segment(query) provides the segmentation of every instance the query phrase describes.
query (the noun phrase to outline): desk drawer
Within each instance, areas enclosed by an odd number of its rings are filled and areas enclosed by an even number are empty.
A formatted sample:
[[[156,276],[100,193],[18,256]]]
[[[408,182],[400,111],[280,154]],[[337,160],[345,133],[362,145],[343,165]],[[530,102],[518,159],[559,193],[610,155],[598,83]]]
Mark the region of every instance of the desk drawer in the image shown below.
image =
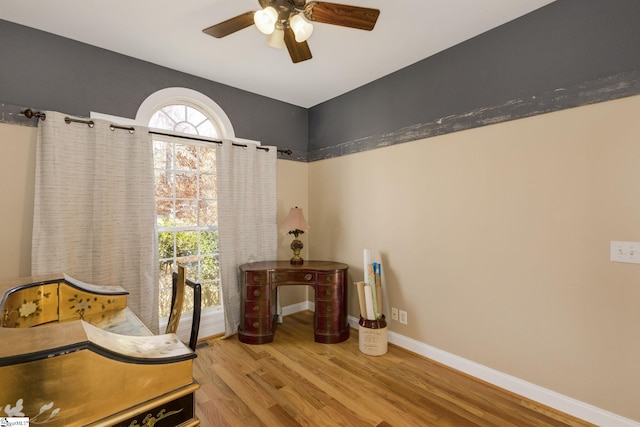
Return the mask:
[[[316,299],[324,299],[337,300],[341,299],[343,286],[339,285],[318,285],[316,288]]]
[[[266,286],[246,286],[246,298],[249,302],[249,300],[254,301],[260,300],[261,301],[268,301],[268,294],[269,288]]]
[[[266,300],[261,301],[260,300],[256,301],[247,301],[245,304],[245,316],[264,316],[269,314],[269,310],[268,305]]]
[[[271,284],[314,284],[316,280],[316,273],[311,272],[299,271],[291,271],[287,272],[271,272]]]
[[[339,331],[345,326],[341,323],[345,322],[340,314],[336,314],[331,316],[324,316],[317,313],[315,317],[315,329],[316,333],[322,334],[327,333],[334,333]]]
[[[334,272],[330,273],[319,273],[318,276],[318,284],[336,284],[341,282],[341,273],[339,272]]]
[[[268,277],[266,272],[262,271],[250,271],[245,273],[245,277],[246,285],[266,285],[268,281]]]
[[[317,315],[324,316],[330,316],[342,313],[341,312],[341,300],[316,300],[315,305],[315,311]]]
[[[263,334],[271,332],[271,319],[269,315],[263,316],[259,316],[255,317],[248,314],[247,315],[244,320],[244,325],[243,332],[249,334]]]

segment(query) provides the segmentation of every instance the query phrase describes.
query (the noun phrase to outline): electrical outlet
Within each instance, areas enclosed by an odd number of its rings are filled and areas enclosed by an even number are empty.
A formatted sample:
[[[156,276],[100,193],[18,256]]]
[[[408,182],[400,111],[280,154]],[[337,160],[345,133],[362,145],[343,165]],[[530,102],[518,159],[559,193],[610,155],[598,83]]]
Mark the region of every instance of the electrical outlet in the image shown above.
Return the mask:
[[[636,242],[611,241],[610,252],[610,260],[616,262],[631,263],[640,264],[640,243]]]
[[[407,312],[403,310],[399,310],[399,322],[402,324],[407,325]]]
[[[397,321],[398,321],[398,309],[396,308],[391,308],[391,316],[392,320]]]

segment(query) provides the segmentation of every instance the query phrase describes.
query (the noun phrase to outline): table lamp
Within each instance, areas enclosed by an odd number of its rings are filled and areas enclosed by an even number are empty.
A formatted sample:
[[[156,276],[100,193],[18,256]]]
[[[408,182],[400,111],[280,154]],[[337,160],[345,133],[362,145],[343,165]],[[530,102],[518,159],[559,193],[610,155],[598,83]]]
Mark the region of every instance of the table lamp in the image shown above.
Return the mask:
[[[293,234],[295,237],[290,246],[293,251],[293,256],[290,261],[290,264],[295,265],[303,265],[304,261],[300,256],[300,252],[303,247],[303,243],[298,238],[299,235],[304,233],[304,230],[308,230],[310,228],[304,217],[302,209],[295,207],[290,209],[290,211],[288,215],[282,223],[280,227],[289,230],[287,234]]]

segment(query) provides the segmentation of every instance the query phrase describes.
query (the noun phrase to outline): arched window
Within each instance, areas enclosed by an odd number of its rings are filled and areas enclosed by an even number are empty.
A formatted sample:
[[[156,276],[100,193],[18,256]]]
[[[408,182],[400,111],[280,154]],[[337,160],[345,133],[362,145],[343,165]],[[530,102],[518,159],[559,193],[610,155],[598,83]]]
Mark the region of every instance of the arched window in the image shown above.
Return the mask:
[[[183,103],[181,104],[175,104],[167,105],[157,110],[150,119],[148,125],[150,128],[154,128],[189,134],[209,137],[214,139],[219,138],[218,126],[213,118],[207,117],[206,113],[194,106]]]
[[[135,121],[141,122],[145,120],[152,132],[154,148],[154,166],[156,185],[156,202],[159,255],[160,296],[159,311],[161,319],[168,317],[171,300],[171,273],[177,269],[177,264],[185,265],[188,278],[202,284],[202,304],[203,312],[201,333],[208,336],[223,331],[224,327],[218,320],[216,313],[221,312],[220,271],[218,252],[218,220],[216,174],[216,148],[218,144],[182,138],[185,134],[201,138],[217,140],[233,138],[233,130],[227,117],[213,101],[197,92],[182,88],[171,88],[154,93],[140,107]],[[188,287],[183,311],[193,311],[193,300]]]

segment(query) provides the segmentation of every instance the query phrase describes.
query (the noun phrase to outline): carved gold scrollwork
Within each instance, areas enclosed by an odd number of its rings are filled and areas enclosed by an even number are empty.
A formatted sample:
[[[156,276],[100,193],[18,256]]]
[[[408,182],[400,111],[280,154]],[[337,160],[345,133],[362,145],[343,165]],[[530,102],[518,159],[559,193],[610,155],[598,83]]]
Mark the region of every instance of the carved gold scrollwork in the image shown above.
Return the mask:
[[[161,409],[158,413],[155,418],[152,414],[147,414],[142,421],[143,424],[138,424],[138,420],[133,420],[129,425],[129,427],[152,427],[158,422],[163,419],[181,412],[183,409],[172,411],[166,412],[166,409]]]

